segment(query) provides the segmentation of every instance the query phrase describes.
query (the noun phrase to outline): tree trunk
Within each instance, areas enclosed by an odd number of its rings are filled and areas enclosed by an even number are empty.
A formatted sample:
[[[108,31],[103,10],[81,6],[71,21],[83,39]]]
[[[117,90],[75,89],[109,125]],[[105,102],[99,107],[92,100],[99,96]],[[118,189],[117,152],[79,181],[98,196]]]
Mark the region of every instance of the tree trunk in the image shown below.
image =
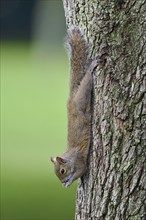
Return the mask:
[[[126,0],[113,0],[109,1],[105,0],[64,0],[64,5],[67,28],[74,25],[81,27],[84,31],[90,44],[91,51],[90,56],[96,56],[105,57],[105,64],[97,70],[94,76],[93,111],[92,124],[92,143],[90,148],[88,164],[88,170],[81,180],[79,180],[76,205],[76,212],[75,216],[76,220],[116,219],[117,220],[125,219],[130,220],[139,220],[146,219],[146,208],[145,204],[146,186],[146,180],[144,180],[144,171],[146,136],[144,132],[146,109],[144,105],[146,65],[145,66],[146,46],[146,1]]]

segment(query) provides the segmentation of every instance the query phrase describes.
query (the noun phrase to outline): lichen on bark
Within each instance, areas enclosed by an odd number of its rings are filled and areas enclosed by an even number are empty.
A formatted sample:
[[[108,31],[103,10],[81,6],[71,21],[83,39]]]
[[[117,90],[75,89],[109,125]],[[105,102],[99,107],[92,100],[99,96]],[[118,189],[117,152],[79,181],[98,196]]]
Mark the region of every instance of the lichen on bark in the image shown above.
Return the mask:
[[[105,57],[106,61],[102,66],[98,68],[94,76],[93,110],[92,125],[92,143],[90,147],[88,162],[88,170],[81,180],[79,180],[76,205],[76,220],[117,219],[138,220],[142,220],[146,218],[146,209],[144,201],[146,192],[145,162],[146,132],[145,134],[146,123],[145,119],[146,113],[146,106],[143,99],[146,98],[145,91],[146,62],[145,58],[146,50],[146,1],[114,0],[109,1],[89,0],[63,0],[65,12],[67,28],[71,26],[78,26],[83,29],[90,45],[90,56],[97,56]]]

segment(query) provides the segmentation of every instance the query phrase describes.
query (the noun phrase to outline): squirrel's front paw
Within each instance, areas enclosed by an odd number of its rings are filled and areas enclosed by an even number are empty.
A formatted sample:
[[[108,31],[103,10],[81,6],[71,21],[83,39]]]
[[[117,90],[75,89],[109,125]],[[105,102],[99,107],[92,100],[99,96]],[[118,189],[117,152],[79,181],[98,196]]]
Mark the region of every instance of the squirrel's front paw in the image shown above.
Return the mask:
[[[66,182],[62,184],[63,186],[67,188],[68,187],[72,184],[68,182]]]
[[[72,177],[70,178],[61,184],[63,184],[63,186],[67,188],[68,187],[73,183],[74,179]]]

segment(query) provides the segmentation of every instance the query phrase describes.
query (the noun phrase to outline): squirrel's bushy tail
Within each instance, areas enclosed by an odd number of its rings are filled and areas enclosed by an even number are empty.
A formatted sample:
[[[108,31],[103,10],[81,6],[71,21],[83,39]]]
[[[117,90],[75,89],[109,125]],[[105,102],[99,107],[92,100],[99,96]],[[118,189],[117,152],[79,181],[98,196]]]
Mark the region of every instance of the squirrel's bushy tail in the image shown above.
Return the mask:
[[[87,51],[88,51],[87,47],[87,43],[83,33],[82,32],[78,27],[71,28],[73,29],[68,30],[67,43],[69,47],[70,51],[71,55],[70,53],[71,59],[70,57],[71,63],[71,80],[72,82],[76,82],[76,85],[73,86],[79,85],[85,73],[85,70],[87,62]]]

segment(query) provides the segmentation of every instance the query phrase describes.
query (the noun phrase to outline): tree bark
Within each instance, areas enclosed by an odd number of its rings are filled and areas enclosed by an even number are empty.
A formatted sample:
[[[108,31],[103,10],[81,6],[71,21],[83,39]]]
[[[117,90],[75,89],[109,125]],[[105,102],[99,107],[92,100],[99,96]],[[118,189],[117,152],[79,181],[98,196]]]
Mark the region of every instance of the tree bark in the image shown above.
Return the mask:
[[[144,165],[146,156],[145,151],[146,142],[145,123],[146,107],[144,101],[145,96],[146,54],[146,1],[126,0],[64,0],[64,5],[67,28],[71,26],[78,26],[83,29],[90,45],[90,56],[96,56],[105,57],[105,64],[98,68],[94,76],[93,112],[92,123],[92,143],[90,147],[88,166],[88,171],[79,182],[78,186],[75,219],[78,220],[114,219],[119,220],[123,219],[132,220],[139,220],[146,219],[146,206],[145,202],[146,188],[145,169]]]

